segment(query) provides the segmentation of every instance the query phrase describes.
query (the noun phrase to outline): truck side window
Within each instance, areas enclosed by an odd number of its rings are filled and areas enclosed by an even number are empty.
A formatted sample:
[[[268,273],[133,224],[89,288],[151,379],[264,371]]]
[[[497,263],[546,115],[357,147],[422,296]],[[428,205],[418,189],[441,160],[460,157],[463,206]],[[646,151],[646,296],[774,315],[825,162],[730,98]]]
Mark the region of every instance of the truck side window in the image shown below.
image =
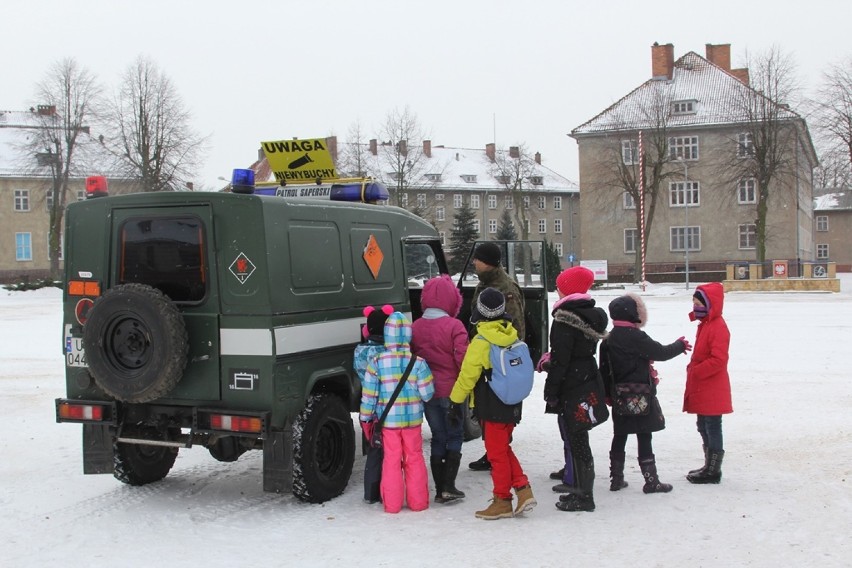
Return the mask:
[[[205,296],[204,232],[202,222],[194,216],[169,218],[135,218],[125,221],[120,230],[120,250],[119,283],[142,283],[160,290],[175,302],[200,302]]]
[[[422,288],[425,281],[440,274],[439,268],[434,251],[428,243],[405,243],[405,266],[407,279],[409,288]]]

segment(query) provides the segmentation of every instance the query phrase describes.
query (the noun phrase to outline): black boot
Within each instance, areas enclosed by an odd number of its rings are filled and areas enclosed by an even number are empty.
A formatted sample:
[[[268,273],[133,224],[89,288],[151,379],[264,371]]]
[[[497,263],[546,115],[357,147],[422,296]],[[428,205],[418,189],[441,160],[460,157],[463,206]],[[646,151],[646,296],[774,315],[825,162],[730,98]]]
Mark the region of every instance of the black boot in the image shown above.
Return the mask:
[[[434,456],[430,456],[430,463],[436,493],[435,500],[436,503],[444,503],[445,501],[443,496],[446,465],[443,458]]]
[[[445,459],[444,482],[443,487],[440,494],[444,502],[449,502],[464,498],[466,495],[455,487],[455,483],[459,468],[462,455],[458,452],[448,452]]]
[[[563,478],[565,470],[565,469],[564,465],[562,468],[556,471],[554,471],[549,474],[549,478],[553,480],[556,480],[561,481]]]
[[[610,457],[610,491],[617,491],[628,486],[628,484],[624,479],[625,452],[616,453],[611,451],[609,455]]]
[[[704,465],[700,468],[689,471],[687,475],[694,475],[705,472],[708,466],[708,447],[705,445],[703,445],[703,451],[705,458]]]
[[[655,457],[652,453],[650,456],[639,459],[639,463],[645,482],[643,488],[643,492],[647,494],[654,493],[665,493],[669,492],[673,489],[672,485],[660,482],[657,472],[655,461]]]
[[[491,465],[487,458],[487,454],[484,454],[481,458],[475,461],[469,463],[469,469],[476,471],[491,471]]]
[[[595,474],[593,459],[586,463],[581,463],[575,460],[574,465],[574,469],[575,479],[578,486],[578,492],[560,496],[556,506],[559,510],[568,512],[577,511],[591,512],[595,510],[595,505],[593,497],[593,490]]]
[[[708,463],[707,468],[704,472],[700,472],[694,475],[691,474],[686,477],[688,481],[695,484],[718,484],[722,478],[721,466],[725,452],[720,450],[708,450]]]

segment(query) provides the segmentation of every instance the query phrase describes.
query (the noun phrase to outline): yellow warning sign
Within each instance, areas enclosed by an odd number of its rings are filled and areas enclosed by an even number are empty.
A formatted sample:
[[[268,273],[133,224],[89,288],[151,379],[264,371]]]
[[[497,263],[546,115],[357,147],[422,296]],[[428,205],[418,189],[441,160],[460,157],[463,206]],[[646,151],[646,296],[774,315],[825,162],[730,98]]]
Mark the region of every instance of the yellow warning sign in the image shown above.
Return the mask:
[[[336,179],[338,176],[330,153],[324,139],[303,139],[301,140],[286,140],[262,142],[262,148],[275,178],[280,184],[314,182],[318,179],[325,180]]]

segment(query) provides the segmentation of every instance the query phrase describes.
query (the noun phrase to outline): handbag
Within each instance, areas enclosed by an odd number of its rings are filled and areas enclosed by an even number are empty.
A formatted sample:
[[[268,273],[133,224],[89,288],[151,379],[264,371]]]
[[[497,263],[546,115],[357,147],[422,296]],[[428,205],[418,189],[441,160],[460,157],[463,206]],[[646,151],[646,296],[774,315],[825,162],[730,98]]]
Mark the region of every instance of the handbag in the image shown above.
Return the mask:
[[[389,411],[402,389],[416,361],[416,357],[413,355],[404,373],[387,404],[381,416],[373,427],[367,452],[364,473],[364,499],[369,503],[374,503],[381,500],[380,488],[381,480],[383,457],[382,434],[382,425]]]
[[[650,383],[616,383],[615,378],[614,371],[607,349],[607,360],[612,388],[612,399],[613,411],[616,415],[623,416],[645,416],[649,414],[654,396],[651,387]]]
[[[566,425],[569,432],[575,432],[593,429],[609,419],[609,411],[605,401],[605,395],[603,381],[600,374],[596,369],[595,376],[572,390],[566,398],[563,410],[566,420]]]

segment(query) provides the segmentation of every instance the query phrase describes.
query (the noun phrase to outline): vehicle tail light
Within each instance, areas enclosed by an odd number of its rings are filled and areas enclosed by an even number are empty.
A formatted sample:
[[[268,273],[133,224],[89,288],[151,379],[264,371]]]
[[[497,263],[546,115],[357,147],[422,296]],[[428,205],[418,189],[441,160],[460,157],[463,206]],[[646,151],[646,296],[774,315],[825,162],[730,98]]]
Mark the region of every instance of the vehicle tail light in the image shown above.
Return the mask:
[[[81,404],[66,402],[57,404],[57,414],[58,418],[64,420],[87,421],[103,421],[105,417],[108,413],[104,405],[85,404]]]
[[[262,420],[258,417],[218,414],[210,414],[210,428],[216,430],[223,430],[237,432],[262,433]]]
[[[84,280],[72,280],[68,282],[67,290],[69,295],[74,296],[80,296],[99,297],[101,294],[100,283],[96,281]]]

